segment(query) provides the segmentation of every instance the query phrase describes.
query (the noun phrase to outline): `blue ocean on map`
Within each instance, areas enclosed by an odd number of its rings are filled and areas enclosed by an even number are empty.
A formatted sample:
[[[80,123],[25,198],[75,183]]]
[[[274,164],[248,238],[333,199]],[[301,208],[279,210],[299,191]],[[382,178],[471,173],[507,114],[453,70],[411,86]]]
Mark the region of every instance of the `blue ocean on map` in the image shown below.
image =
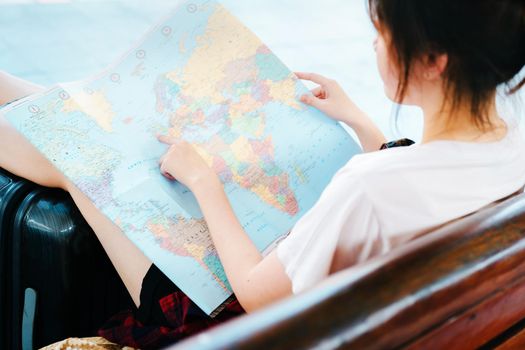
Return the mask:
[[[233,294],[210,236],[206,223],[193,194],[180,183],[169,181],[160,174],[158,160],[168,147],[157,141],[156,134],[168,134],[191,143],[222,181],[229,200],[244,229],[259,249],[265,251],[290,231],[296,221],[311,208],[333,176],[360,148],[341,126],[318,111],[299,102],[299,97],[308,91],[292,72],[247,28],[217,1],[195,0],[181,3],[168,18],[153,29],[119,61],[97,76],[83,81],[57,85],[41,94],[28,97],[2,110],[7,119],[93,202],[97,208],[121,228],[128,238],[206,313],[211,314]]]

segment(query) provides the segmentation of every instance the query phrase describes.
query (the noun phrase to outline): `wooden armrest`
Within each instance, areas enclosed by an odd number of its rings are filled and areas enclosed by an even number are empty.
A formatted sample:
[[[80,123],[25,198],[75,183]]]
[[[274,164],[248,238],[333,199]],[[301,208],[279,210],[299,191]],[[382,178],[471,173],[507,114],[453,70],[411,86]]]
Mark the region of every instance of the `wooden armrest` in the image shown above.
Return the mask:
[[[521,194],[499,204],[447,225],[394,250],[388,254],[376,258],[361,266],[338,273],[313,290],[281,302],[261,311],[242,317],[178,344],[173,349],[263,349],[346,348],[364,349],[389,348],[426,349],[464,349],[478,347],[488,342],[525,317],[525,195]]]

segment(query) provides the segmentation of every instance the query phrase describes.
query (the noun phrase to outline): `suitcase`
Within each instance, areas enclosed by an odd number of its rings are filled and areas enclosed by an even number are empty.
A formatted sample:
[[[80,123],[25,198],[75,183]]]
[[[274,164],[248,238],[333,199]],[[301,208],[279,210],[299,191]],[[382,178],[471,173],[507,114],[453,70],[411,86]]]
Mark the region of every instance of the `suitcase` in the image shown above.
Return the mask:
[[[7,342],[9,332],[10,324],[9,318],[6,316],[10,314],[10,303],[7,298],[7,292],[8,282],[7,277],[11,251],[8,247],[8,237],[12,236],[11,231],[13,218],[17,208],[25,197],[34,187],[31,183],[12,175],[1,169],[0,170],[0,349],[8,349]]]
[[[133,307],[133,303],[123,284],[93,232],[87,224],[67,193],[60,190],[43,188],[35,185],[29,185],[30,189],[12,212],[9,230],[4,231],[6,247],[5,277],[6,281],[0,289],[6,288],[5,296],[8,306],[5,343],[5,349],[29,349],[38,348],[69,337],[94,336],[98,328],[111,316],[121,310]]]

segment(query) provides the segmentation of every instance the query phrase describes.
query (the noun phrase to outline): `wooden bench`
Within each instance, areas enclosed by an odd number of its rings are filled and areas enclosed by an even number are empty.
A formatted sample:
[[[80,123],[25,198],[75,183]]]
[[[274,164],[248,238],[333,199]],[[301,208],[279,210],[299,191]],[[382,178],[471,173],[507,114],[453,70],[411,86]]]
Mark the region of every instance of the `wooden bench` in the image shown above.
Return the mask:
[[[327,349],[340,348],[363,349],[470,349],[474,348],[525,349],[525,333],[522,329],[525,323],[525,194],[520,194],[501,203],[449,224],[357,268],[349,269],[333,276],[320,286],[307,293],[291,298],[258,312],[244,316],[178,344],[171,349]]]

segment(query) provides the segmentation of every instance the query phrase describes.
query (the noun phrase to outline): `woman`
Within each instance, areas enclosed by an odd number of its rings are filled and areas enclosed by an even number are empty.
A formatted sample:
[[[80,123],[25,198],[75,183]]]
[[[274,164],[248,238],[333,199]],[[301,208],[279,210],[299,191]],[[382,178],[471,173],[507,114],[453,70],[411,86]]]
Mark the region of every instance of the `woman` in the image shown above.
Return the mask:
[[[143,348],[160,346],[177,340],[246,311],[250,312],[291,295],[309,289],[331,274],[386,252],[442,224],[477,210],[490,203],[520,190],[525,184],[525,143],[514,122],[499,115],[496,109],[496,87],[506,83],[510,92],[517,91],[524,81],[511,85],[511,81],[525,64],[525,4],[519,0],[480,0],[475,2],[464,0],[423,1],[419,0],[369,0],[370,14],[379,34],[375,43],[378,65],[387,96],[395,102],[419,106],[424,112],[423,138],[420,144],[376,152],[384,142],[384,138],[368,117],[353,104],[336,82],[316,74],[298,73],[299,78],[320,84],[311,94],[302,97],[302,101],[321,110],[331,117],[346,123],[356,131],[366,153],[355,157],[336,173],[314,207],[299,220],[287,238],[268,256],[263,258],[243,230],[232,210],[218,178],[189,144],[161,135],[159,140],[171,146],[159,162],[162,174],[185,184],[194,193],[204,214],[220,258],[237,299],[213,320],[204,315],[135,248],[115,226],[99,213],[83,195],[3,121],[0,141],[12,154],[0,156],[0,166],[39,183],[68,190],[107,251],[138,307],[138,312],[118,314],[99,334],[119,343]]]

